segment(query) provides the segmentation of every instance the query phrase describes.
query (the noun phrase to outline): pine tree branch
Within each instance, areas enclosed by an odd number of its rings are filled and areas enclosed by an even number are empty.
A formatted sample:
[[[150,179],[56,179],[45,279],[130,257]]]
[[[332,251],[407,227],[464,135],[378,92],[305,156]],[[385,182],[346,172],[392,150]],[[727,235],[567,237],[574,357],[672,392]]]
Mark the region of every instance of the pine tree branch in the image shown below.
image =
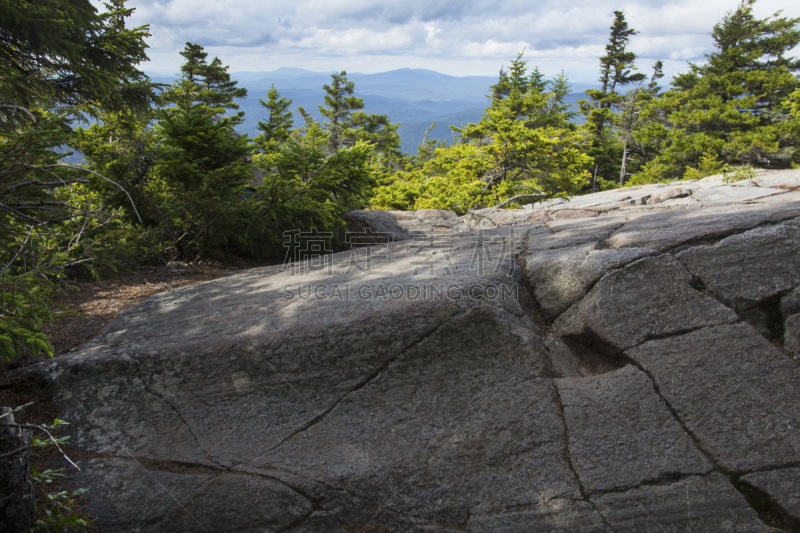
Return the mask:
[[[16,110],[14,111],[19,111],[28,116],[32,120],[30,121],[36,122],[36,118],[29,110],[21,106],[16,105],[4,104],[0,104],[0,108],[9,109]]]

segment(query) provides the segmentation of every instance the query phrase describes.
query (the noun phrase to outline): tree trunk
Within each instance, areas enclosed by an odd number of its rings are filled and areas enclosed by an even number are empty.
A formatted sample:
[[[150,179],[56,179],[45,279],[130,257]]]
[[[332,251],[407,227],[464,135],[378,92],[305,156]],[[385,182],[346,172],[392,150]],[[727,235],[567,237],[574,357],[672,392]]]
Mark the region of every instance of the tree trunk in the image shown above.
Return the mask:
[[[624,185],[625,178],[626,174],[627,152],[627,141],[624,145],[622,164],[619,183],[620,185]]]
[[[36,519],[34,490],[30,477],[27,446],[29,437],[28,432],[18,428],[7,427],[15,423],[11,408],[5,407],[0,407],[0,502],[0,530],[12,532],[27,532]]]
[[[597,189],[596,185],[596,181],[597,175],[598,165],[596,165],[594,171],[593,176],[592,187],[592,191],[595,192],[596,192]]]

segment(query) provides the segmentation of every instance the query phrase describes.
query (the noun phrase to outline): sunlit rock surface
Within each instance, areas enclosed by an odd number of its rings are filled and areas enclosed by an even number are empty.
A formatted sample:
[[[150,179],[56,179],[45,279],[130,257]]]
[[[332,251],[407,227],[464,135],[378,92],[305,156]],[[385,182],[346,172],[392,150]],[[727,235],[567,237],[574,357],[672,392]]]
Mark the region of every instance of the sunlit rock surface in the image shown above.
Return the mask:
[[[793,358],[800,348],[800,172],[788,171],[727,185],[721,177],[604,192],[517,210],[483,210],[460,217],[442,211],[350,214],[355,229],[372,245],[391,232],[397,241],[276,267],[254,269],[159,295],[124,312],[105,332],[77,352],[25,371],[45,381],[61,418],[69,420],[70,443],[83,470],[69,475],[67,484],[91,487],[85,507],[102,531],[457,532],[766,531],[798,518],[800,446],[800,368]]]

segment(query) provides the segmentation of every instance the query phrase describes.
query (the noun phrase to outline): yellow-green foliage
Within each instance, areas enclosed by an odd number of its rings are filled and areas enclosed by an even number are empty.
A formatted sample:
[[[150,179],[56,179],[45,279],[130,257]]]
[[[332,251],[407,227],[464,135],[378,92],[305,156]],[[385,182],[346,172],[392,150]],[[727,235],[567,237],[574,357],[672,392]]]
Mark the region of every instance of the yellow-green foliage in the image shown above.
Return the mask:
[[[520,74],[512,78],[508,96],[496,99],[486,111],[479,124],[471,124],[459,130],[465,142],[451,147],[438,148],[430,159],[397,173],[383,186],[376,190],[372,200],[372,209],[411,210],[428,208],[449,209],[461,214],[471,209],[494,206],[519,195],[530,195],[506,206],[515,207],[539,199],[576,194],[588,181],[588,171],[593,159],[581,149],[581,136],[568,126],[567,116],[562,113],[551,113],[551,95],[543,93],[541,82],[526,82],[519,57],[515,63]]]
[[[581,136],[570,130],[553,127],[531,128],[522,120],[516,120],[502,116],[502,110],[495,111],[490,108],[487,112],[491,127],[483,130],[486,134],[493,135],[491,144],[479,147],[493,160],[486,183],[491,187],[501,182],[522,180],[537,182],[536,187],[549,196],[574,194],[588,182],[588,169],[593,159],[580,148]],[[464,133],[469,133],[471,128],[467,127]],[[480,124],[473,131],[480,131]]]
[[[411,168],[396,173],[390,180],[391,184],[377,188],[371,201],[373,209],[400,210],[437,209],[447,209],[462,214],[473,207],[497,200],[497,196],[484,189],[482,178],[490,167],[491,160],[488,155],[475,146],[466,144],[436,149],[434,158],[424,163],[421,168]]]
[[[726,183],[732,183],[754,178],[755,176],[755,169],[751,166],[746,165],[744,166],[736,167],[724,170],[724,176],[723,181]]]
[[[800,137],[800,89],[791,94],[787,102],[786,106],[788,110],[790,119],[789,122],[790,127],[794,134],[796,136]]]
[[[531,130],[518,123],[503,128],[489,145],[462,144],[437,149],[433,158],[417,169],[412,167],[393,175],[390,184],[377,188],[371,201],[373,209],[402,210],[433,209],[448,209],[462,215],[470,209],[493,206],[518,195],[536,193],[539,189],[549,196],[564,196],[576,193],[587,181],[590,158],[575,148],[564,146],[565,140],[556,136],[548,137],[550,130]],[[540,172],[509,168],[508,159],[516,152],[524,152],[528,157],[529,163],[538,167]],[[517,179],[496,179],[503,172],[510,178],[511,171]],[[507,207],[519,207],[520,204],[511,203]],[[522,199],[519,203],[531,203]],[[493,187],[487,185],[494,180]]]
[[[800,118],[800,89],[793,93],[790,97],[788,104],[790,111],[791,116],[795,119]]]
[[[726,168],[724,162],[720,161],[715,153],[711,152],[703,154],[696,168],[691,167],[687,168],[682,179],[689,180],[700,179],[720,173]]]

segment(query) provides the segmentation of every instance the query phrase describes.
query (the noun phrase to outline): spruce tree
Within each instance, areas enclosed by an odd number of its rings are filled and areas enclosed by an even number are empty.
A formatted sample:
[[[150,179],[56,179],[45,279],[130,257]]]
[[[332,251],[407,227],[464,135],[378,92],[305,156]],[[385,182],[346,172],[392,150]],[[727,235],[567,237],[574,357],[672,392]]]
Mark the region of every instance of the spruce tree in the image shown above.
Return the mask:
[[[181,54],[187,61],[181,66],[182,76],[165,94],[165,100],[175,106],[156,111],[161,144],[155,171],[163,183],[158,201],[170,222],[176,252],[185,259],[195,259],[206,254],[217,254],[237,244],[242,223],[239,196],[243,187],[253,175],[246,160],[252,149],[248,138],[237,134],[233,127],[242,121],[243,113],[227,116],[222,115],[226,110],[239,108],[234,99],[246,96],[246,89],[238,89],[218,57],[207,64],[207,54],[201,46],[188,43]]]
[[[584,155],[578,145],[579,138],[569,120],[572,116],[563,100],[569,92],[569,83],[563,73],[552,82],[546,82],[537,67],[529,76],[526,62],[521,52],[512,60],[508,75],[503,75],[492,90],[491,102],[479,123],[453,129],[461,134],[462,144],[436,150],[435,158],[413,173],[398,173],[398,184],[381,188],[374,205],[391,208],[400,206],[455,208],[462,213],[464,209],[496,205],[518,205],[558,195],[575,194],[585,182],[589,158]],[[444,187],[425,184],[429,176],[439,174],[446,169],[456,179],[456,183]]]
[[[509,71],[508,82],[511,91],[515,91],[522,94],[527,93],[532,84],[540,83],[542,80],[542,74],[536,69],[531,79],[528,78],[527,71],[527,61],[523,59],[524,53],[524,48],[512,62]]]
[[[793,93],[785,104],[784,108],[790,118],[789,125],[794,135],[800,138],[800,89],[799,89]]]
[[[614,119],[613,107],[622,99],[619,90],[630,84],[640,82],[645,79],[645,74],[635,72],[636,54],[627,50],[631,37],[637,34],[635,29],[628,27],[623,11],[615,11],[605,55],[600,58],[601,74],[599,80],[602,88],[586,90],[589,100],[579,101],[581,112],[586,116],[586,121],[582,129],[589,141],[588,153],[595,159],[595,175],[608,178],[613,175],[619,161],[618,148],[612,130]]]
[[[532,72],[528,83],[529,91],[534,91],[543,92],[546,90],[548,83],[545,79],[543,74],[537,66]],[[562,72],[562,78],[563,76],[563,70]]]
[[[326,93],[324,99],[326,107],[319,106],[320,113],[329,120],[322,126],[327,133],[328,150],[335,152],[341,148],[355,146],[359,141],[372,145],[373,153],[377,156],[372,162],[374,170],[379,174],[386,174],[404,165],[404,154],[400,151],[401,141],[397,131],[400,125],[392,123],[386,115],[369,114],[363,111],[365,104],[361,98],[353,96],[355,84],[347,78],[346,71],[333,75],[331,84],[323,87]],[[315,139],[322,140],[315,122],[303,111],[306,122],[305,138],[310,141]]]
[[[267,95],[267,101],[259,99],[260,104],[268,111],[268,116],[266,121],[259,121],[257,127],[261,134],[255,140],[264,150],[273,150],[291,139],[291,131],[294,125],[293,114],[290,108],[293,100],[282,97],[273,84],[270,89]]]
[[[533,127],[554,127],[574,131],[577,127],[571,120],[577,115],[565,101],[571,90],[567,76],[563,70],[552,80],[545,83],[534,83],[532,75],[531,90],[548,95],[545,105],[531,121],[529,125]],[[538,74],[538,68],[533,72]]]
[[[641,179],[648,180],[700,177],[703,172],[697,173],[701,166],[713,172],[725,165],[749,165],[766,168],[789,168],[791,164],[800,162],[800,139],[791,127],[785,102],[800,85],[797,75],[800,70],[800,60],[787,56],[800,42],[800,18],[784,18],[778,13],[761,21],[753,16],[754,0],[743,0],[735,10],[727,13],[712,32],[716,50],[708,55],[704,65],[690,64],[690,72],[675,77],[672,83],[673,89],[647,107],[646,113],[661,124],[640,132],[639,136],[648,142],[661,145],[661,153],[643,169]]]
[[[508,114],[509,118],[515,120],[531,115],[533,107],[541,107],[544,103],[544,98],[538,98],[534,103],[525,99],[534,94],[543,95],[546,84],[541,73],[537,68],[529,78],[527,72],[527,61],[523,59],[524,50],[512,60],[507,75],[502,68],[497,85],[491,86],[493,96],[490,106],[495,109],[504,109]]]
[[[144,73],[138,69],[138,63],[147,60],[145,37],[149,36],[147,26],[127,28],[124,22],[133,12],[133,8],[126,8],[123,0],[112,0],[105,4],[107,11],[99,13],[89,0],[53,0],[33,2],[25,0],[5,0],[0,6],[0,104],[5,106],[40,107],[48,109],[55,105],[73,113],[95,114],[104,109],[119,110],[133,106],[143,110],[152,101],[152,87]]]
[[[228,67],[222,65],[220,59],[216,57],[209,64],[207,60],[208,54],[202,46],[187,42],[184,49],[180,54],[187,61],[181,66],[182,78],[167,90],[163,97],[166,102],[174,104],[183,109],[188,109],[192,106],[199,105],[198,111],[204,112],[219,118],[229,110],[239,110],[239,105],[233,100],[247,97],[247,89],[237,87],[237,82],[231,80],[228,72]],[[224,119],[230,121],[235,125],[242,123],[244,112],[239,112]]]
[[[498,79],[498,83],[490,87],[492,90],[491,95],[488,96],[493,103],[508,97],[510,91],[510,87],[508,77],[503,67],[500,68]]]
[[[371,144],[375,152],[384,156],[393,162],[400,163],[404,156],[401,150],[401,140],[397,131],[400,124],[391,122],[387,115],[372,114],[361,111],[353,114],[350,131],[350,138]]]
[[[322,87],[326,93],[324,99],[325,106],[319,105],[319,111],[328,121],[324,126],[329,134],[329,142],[331,150],[336,151],[347,143],[352,125],[351,114],[364,108],[364,101],[360,98],[353,96],[355,85],[353,81],[348,80],[346,71],[331,75],[332,80],[330,85],[326,84]]]
[[[498,84],[491,86],[490,109],[499,110],[507,114],[507,119],[524,121],[526,127],[533,129],[545,127],[553,127],[574,130],[575,126],[571,121],[575,114],[565,102],[565,98],[570,92],[569,81],[563,71],[551,81],[546,81],[542,72],[536,66],[528,76],[527,62],[521,52],[511,62],[508,76],[503,69]],[[480,138],[475,135],[483,135],[486,142],[494,131],[490,126],[481,128],[470,128],[468,132],[456,127],[465,140],[476,141]],[[482,120],[483,126],[488,126],[489,122]]]
[[[651,76],[650,82],[648,84],[648,89],[654,94],[658,94],[662,88],[658,84],[660,79],[664,78],[663,67],[663,61],[659,60],[654,64],[653,68],[653,72]]]
[[[659,95],[661,88],[658,84],[658,80],[663,78],[663,62],[659,60],[653,65],[653,72],[647,86],[642,82],[637,82],[633,89],[621,97],[615,105],[619,112],[615,117],[614,123],[618,140],[623,144],[623,150],[619,181],[619,186],[624,185],[626,178],[634,168],[644,163],[648,157],[648,152],[655,156],[653,147],[643,143],[636,133],[648,119],[643,116],[643,108],[650,102]]]
[[[304,125],[300,128],[293,130],[292,137],[297,143],[307,147],[322,150],[330,151],[329,141],[330,135],[323,126],[309,113],[300,105],[298,111],[304,121]]]

